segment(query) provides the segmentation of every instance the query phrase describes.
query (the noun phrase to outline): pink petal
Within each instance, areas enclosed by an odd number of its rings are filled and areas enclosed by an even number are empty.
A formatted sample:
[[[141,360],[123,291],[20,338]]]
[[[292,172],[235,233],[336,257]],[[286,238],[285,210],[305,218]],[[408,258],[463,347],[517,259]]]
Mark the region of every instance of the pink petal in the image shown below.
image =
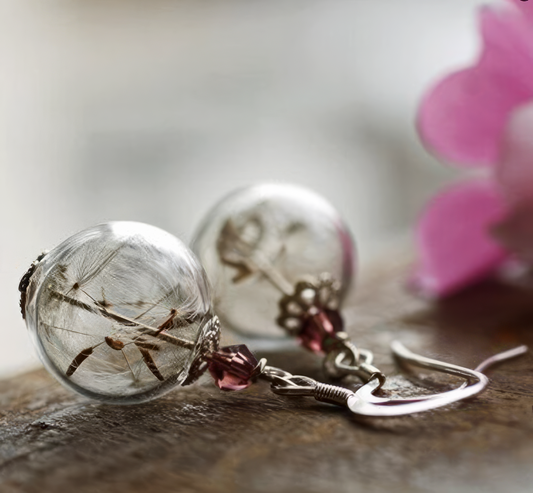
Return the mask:
[[[496,174],[508,203],[513,207],[518,207],[524,203],[533,203],[533,102],[520,108],[513,113],[506,128],[501,153],[501,158],[496,170]]]
[[[425,144],[446,160],[467,166],[492,165],[497,161],[502,132],[511,111],[533,97],[533,27],[517,9],[485,9],[481,11],[480,19],[484,47],[478,62],[474,67],[454,73],[437,84],[422,101],[418,117],[418,129]]]
[[[416,239],[416,244],[419,257],[418,266],[412,280],[414,287],[428,295],[443,297],[474,283],[491,274],[508,257],[508,253],[491,238],[489,228],[504,217],[504,203],[494,183],[483,179],[475,179],[456,184],[437,195],[429,204],[418,225]]]

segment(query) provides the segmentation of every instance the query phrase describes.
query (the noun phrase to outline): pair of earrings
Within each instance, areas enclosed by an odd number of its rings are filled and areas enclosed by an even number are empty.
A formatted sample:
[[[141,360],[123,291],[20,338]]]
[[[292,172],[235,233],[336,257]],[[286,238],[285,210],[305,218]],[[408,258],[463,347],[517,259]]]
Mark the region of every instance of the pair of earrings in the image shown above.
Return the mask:
[[[324,367],[329,377],[356,375],[365,383],[357,392],[288,373],[256,359],[246,345],[219,347],[220,325],[213,306],[207,274],[193,253],[179,239],[155,227],[133,222],[111,222],[81,231],[35,261],[20,282],[21,310],[44,365],[62,384],[86,396],[110,403],[127,404],[152,400],[178,385],[188,385],[208,370],[222,390],[241,390],[258,378],[268,380],[275,394],[309,396],[321,401],[347,406],[354,414],[370,416],[396,416],[433,409],[475,395],[487,387],[488,379],[482,372],[489,364],[526,352],[525,346],[495,356],[473,370],[414,355],[399,343],[393,343],[393,352],[400,361],[465,378],[465,383],[456,390],[409,399],[388,399],[374,394],[385,383],[385,375],[372,365],[372,352],[355,347],[344,330],[339,308],[353,273],[353,247],[350,235],[333,208],[317,195],[297,187],[266,185],[238,191],[216,206],[201,227],[193,244],[215,288],[215,306],[224,323],[250,338],[259,335],[252,329],[269,330],[276,324],[314,352],[325,353]]]

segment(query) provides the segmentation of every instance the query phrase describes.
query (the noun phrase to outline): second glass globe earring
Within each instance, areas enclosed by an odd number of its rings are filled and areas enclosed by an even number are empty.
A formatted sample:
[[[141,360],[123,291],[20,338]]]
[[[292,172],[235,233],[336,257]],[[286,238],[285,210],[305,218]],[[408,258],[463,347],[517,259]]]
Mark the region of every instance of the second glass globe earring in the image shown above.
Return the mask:
[[[215,292],[215,305],[222,322],[234,331],[248,338],[279,339],[297,335],[303,345],[316,352],[321,350],[317,331],[339,332],[343,329],[339,308],[350,286],[355,268],[355,250],[349,231],[334,208],[317,194],[298,186],[267,184],[242,189],[228,196],[214,207],[200,226],[193,242],[193,248],[207,272]]]
[[[372,353],[363,350],[359,351],[346,334],[340,308],[353,278],[355,269],[355,247],[348,229],[335,209],[316,193],[294,185],[266,184],[242,189],[230,195],[214,206],[201,225],[193,242],[193,249],[204,266],[214,288],[216,310],[223,323],[235,331],[249,337],[296,337],[302,346],[316,353],[326,353],[326,369],[329,376],[339,376],[346,372],[358,374],[365,382],[376,375],[383,384],[385,376],[372,365]]]
[[[324,372],[333,379],[352,375],[358,376],[366,385],[365,390],[377,391],[385,382],[386,376],[373,365],[372,351],[357,348],[345,331],[340,309],[355,269],[355,249],[348,230],[334,208],[318,195],[299,186],[268,184],[248,187],[231,194],[214,207],[201,225],[193,242],[193,248],[206,270],[215,291],[215,308],[222,321],[233,330],[250,337],[278,336],[289,335],[297,338],[302,346],[316,353],[325,354]],[[409,362],[411,353],[398,343],[394,343],[392,349],[398,358]],[[527,348],[517,348],[516,355],[522,354]],[[416,356],[418,363],[423,358]],[[506,357],[515,355],[513,351]]]

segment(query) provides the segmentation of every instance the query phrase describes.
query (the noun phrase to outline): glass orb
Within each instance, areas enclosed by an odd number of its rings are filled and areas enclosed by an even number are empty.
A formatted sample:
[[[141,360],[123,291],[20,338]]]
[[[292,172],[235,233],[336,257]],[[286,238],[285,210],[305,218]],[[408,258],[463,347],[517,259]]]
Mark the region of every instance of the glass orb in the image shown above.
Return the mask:
[[[112,403],[126,404],[150,400],[185,382],[201,348],[206,329],[212,322],[210,292],[204,271],[190,250],[177,238],[155,227],[135,222],[111,222],[86,229],[74,235],[49,252],[38,262],[27,287],[24,305],[27,323],[44,365],[64,385],[86,396]]]
[[[276,322],[279,312],[279,304],[282,297],[293,294],[297,282],[327,276],[338,281],[340,302],[346,294],[355,269],[355,252],[350,233],[337,212],[326,200],[314,192],[298,186],[282,184],[262,184],[241,189],[225,197],[211,209],[196,232],[192,247],[206,270],[214,291],[214,307],[223,325],[245,337],[259,339],[266,345],[268,341],[286,339],[289,335]]]

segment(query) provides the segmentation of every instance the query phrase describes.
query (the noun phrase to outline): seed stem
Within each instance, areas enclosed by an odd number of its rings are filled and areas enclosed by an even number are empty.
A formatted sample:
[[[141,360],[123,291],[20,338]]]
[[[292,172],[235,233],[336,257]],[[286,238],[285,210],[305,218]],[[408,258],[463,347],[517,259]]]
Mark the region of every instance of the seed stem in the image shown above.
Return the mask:
[[[180,347],[192,350],[196,346],[194,342],[174,336],[165,332],[160,332],[155,328],[138,321],[122,315],[100,305],[91,305],[75,299],[62,293],[52,290],[51,295],[55,298],[92,313],[98,313],[107,318],[111,318],[116,321],[124,325],[132,327],[138,327],[136,331],[143,335],[151,336]]]

